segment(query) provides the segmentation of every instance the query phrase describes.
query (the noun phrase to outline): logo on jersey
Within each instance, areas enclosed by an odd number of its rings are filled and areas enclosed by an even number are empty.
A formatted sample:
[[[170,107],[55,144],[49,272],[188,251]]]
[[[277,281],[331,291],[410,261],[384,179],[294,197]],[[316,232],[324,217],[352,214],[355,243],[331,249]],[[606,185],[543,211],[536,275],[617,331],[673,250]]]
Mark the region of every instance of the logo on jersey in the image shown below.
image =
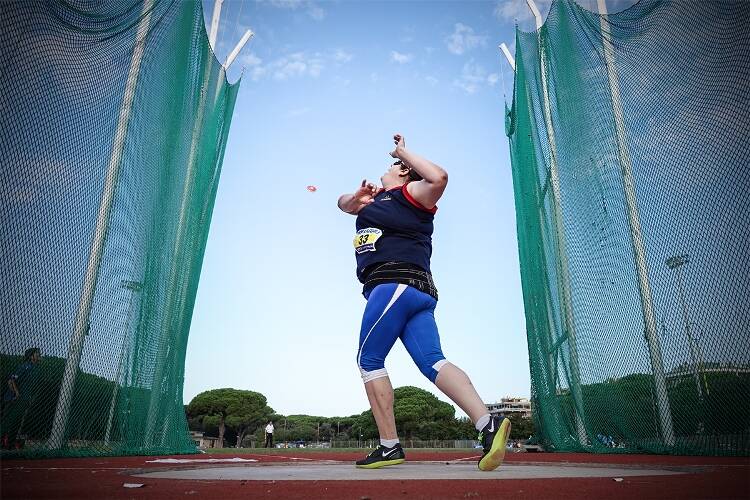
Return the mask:
[[[365,228],[357,231],[354,238],[353,243],[356,253],[359,254],[369,251],[376,251],[375,245],[377,241],[382,235],[382,230],[375,228]]]

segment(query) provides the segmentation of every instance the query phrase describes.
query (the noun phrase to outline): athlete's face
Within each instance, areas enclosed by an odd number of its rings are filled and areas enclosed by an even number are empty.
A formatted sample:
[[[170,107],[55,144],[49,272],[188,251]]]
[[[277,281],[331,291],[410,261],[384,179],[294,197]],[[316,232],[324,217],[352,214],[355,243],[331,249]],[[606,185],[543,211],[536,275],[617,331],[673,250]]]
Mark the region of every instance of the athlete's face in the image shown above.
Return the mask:
[[[381,178],[381,181],[385,187],[386,184],[398,184],[403,182],[405,175],[408,175],[409,168],[400,160],[395,160],[388,168],[385,173]]]

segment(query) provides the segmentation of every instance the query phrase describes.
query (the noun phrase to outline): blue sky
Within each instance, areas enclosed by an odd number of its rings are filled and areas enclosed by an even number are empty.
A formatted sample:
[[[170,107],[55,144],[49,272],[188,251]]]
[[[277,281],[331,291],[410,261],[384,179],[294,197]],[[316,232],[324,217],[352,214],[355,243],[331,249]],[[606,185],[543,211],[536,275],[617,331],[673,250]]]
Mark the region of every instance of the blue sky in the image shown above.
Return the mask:
[[[533,29],[533,21],[523,0],[443,2],[321,2],[290,0],[251,1],[225,0],[216,52],[222,62],[246,28],[256,33],[228,74],[233,82],[245,71],[232,122],[193,318],[186,361],[184,401],[204,390],[226,386],[262,392],[277,413],[331,416],[356,414],[369,407],[355,361],[360,318],[365,305],[356,277],[352,241],[354,218],[336,209],[337,196],[354,190],[363,178],[377,182],[388,165],[394,131],[404,134],[407,147],[445,167],[451,178],[435,219],[432,267],[440,298],[436,315],[446,358],[466,370],[486,403],[507,395],[530,395],[528,359],[516,239],[515,216],[508,144],[504,129],[504,96],[512,94],[512,72],[497,46],[501,41],[513,47],[514,19],[524,31]],[[415,367],[401,344],[397,343],[386,362],[394,386],[415,385],[446,399]],[[206,18],[210,18],[214,1],[203,1]],[[550,3],[539,1],[540,10],[546,15]],[[583,7],[595,8],[594,0],[584,0]],[[315,184],[314,194],[305,188]]]

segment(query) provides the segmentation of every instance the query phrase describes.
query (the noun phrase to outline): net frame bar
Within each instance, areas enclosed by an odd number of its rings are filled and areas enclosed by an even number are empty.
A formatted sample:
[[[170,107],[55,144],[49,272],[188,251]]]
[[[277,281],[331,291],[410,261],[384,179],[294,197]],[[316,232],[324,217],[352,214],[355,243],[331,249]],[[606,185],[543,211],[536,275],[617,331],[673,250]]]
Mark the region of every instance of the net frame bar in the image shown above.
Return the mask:
[[[569,386],[574,399],[575,424],[579,442],[585,445],[589,443],[588,437],[585,425],[585,415],[580,384],[580,372],[576,336],[576,330],[570,294],[570,282],[569,265],[565,245],[565,236],[563,228],[561,200],[561,193],[557,160],[557,150],[554,129],[551,119],[551,108],[546,76],[546,52],[542,35],[543,20],[539,11],[533,0],[525,0],[535,19],[539,51],[539,60],[541,76],[543,105],[543,112],[548,141],[550,148],[550,164],[549,181],[552,186],[552,212],[555,230],[554,244],[557,256],[557,265],[560,295],[563,313],[564,336],[567,340],[570,359],[571,375]]]

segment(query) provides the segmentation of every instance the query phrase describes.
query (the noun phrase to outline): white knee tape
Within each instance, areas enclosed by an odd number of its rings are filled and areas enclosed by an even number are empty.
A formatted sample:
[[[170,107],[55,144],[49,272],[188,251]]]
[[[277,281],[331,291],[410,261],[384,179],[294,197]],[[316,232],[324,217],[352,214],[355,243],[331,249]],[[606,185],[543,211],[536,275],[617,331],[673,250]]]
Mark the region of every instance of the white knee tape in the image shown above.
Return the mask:
[[[369,372],[362,369],[360,369],[361,375],[364,383],[380,378],[387,377],[388,375],[387,371],[384,367],[380,369],[374,370]]]
[[[442,367],[449,362],[445,359],[443,359],[438,361],[432,366],[435,371],[439,372]]]

